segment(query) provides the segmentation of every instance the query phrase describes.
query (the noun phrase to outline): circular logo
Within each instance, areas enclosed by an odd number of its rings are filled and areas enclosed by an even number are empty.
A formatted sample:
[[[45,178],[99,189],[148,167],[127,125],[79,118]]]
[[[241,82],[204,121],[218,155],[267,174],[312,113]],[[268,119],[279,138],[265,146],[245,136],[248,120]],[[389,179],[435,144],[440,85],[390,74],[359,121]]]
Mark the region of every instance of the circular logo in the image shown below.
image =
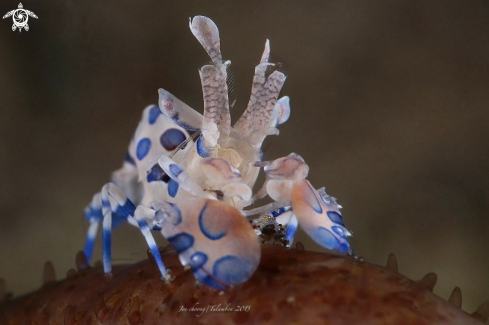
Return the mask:
[[[29,16],[30,16],[37,19],[38,18],[36,14],[35,14],[31,11],[23,9],[23,4],[19,2],[18,9],[16,9],[12,10],[3,16],[3,19],[7,18],[11,16],[12,16],[13,20],[12,30],[14,31],[18,28],[19,32],[24,28],[27,32],[29,29],[29,27],[27,23],[28,21]]]

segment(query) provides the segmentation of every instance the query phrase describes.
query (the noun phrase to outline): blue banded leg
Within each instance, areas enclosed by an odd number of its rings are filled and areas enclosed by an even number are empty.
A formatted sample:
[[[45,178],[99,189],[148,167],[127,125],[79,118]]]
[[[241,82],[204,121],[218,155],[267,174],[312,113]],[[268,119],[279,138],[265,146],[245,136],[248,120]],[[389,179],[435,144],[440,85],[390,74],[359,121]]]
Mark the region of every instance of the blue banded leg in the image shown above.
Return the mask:
[[[87,233],[84,249],[84,252],[88,263],[90,263],[93,253],[94,241],[95,241],[99,224],[103,219],[101,203],[101,193],[98,193],[93,196],[91,203],[86,207],[84,212],[86,220],[89,222],[89,227]]]
[[[120,215],[124,215],[129,223],[138,227],[145,238],[158,266],[163,278],[167,281],[168,275],[157,246],[151,233],[146,219],[154,219],[155,213],[153,209],[141,206],[136,209],[134,205],[122,192],[115,184],[107,183],[102,190],[102,209],[104,217],[103,224],[103,256],[104,272],[109,275],[111,271],[111,241],[112,219],[112,214]],[[157,225],[153,230],[161,230]]]
[[[85,208],[84,212],[85,218],[89,223],[89,227],[87,233],[86,240],[84,248],[84,252],[89,264],[91,260],[93,255],[93,249],[96,238],[99,225],[103,220],[102,205],[102,198],[100,192],[93,196],[91,203]],[[119,209],[112,212],[113,221],[112,228],[114,229],[118,227],[122,222],[126,221],[127,212],[123,209]]]
[[[103,240],[103,248],[102,253],[104,272],[107,276],[111,274],[111,237],[112,219],[110,205],[110,201],[103,201],[103,213],[104,217],[103,222],[103,232],[102,236]]]
[[[85,241],[84,251],[87,261],[89,265],[93,254],[93,250],[94,244],[98,229],[100,221],[101,220],[90,220],[89,229],[88,227],[86,242]]]
[[[287,225],[286,231],[285,235],[287,240],[289,241],[289,246],[292,245],[294,237],[296,233],[298,226],[298,221],[296,216],[292,213],[291,217]]]
[[[289,243],[289,247],[292,243],[298,226],[298,221],[296,217],[291,209],[291,206],[286,206],[270,213],[275,219],[277,223],[287,227],[286,229],[285,236]]]
[[[157,265],[164,280],[169,280],[169,276],[162,260],[162,258],[156,243],[151,233],[150,228],[146,220],[147,219],[154,219],[156,211],[150,208],[140,205],[136,208],[134,216],[145,239],[151,251]],[[155,226],[152,230],[161,230],[161,227]]]
[[[283,226],[287,226],[291,220],[292,216],[291,206],[289,205],[290,206],[285,206],[271,212],[270,215],[275,218],[275,219],[278,224],[282,224]]]
[[[132,216],[134,215],[135,207],[133,203],[129,200],[115,184],[111,183],[107,183],[102,189],[102,200],[103,226],[103,258],[104,272],[110,276],[111,270],[111,243],[112,221],[112,213],[125,217],[128,222],[134,226],[138,226],[137,222]]]

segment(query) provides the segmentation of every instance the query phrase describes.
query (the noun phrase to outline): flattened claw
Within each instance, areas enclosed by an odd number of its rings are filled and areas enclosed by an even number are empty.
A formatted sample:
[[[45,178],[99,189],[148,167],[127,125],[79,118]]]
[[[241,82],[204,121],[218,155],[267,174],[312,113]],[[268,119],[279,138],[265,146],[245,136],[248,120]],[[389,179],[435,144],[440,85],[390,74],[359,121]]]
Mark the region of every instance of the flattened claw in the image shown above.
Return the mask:
[[[203,283],[217,289],[223,289],[228,285],[242,283],[249,279],[258,266],[261,252],[257,238],[247,219],[243,217],[239,211],[227,204],[218,201],[198,198],[190,198],[178,206],[165,207],[156,214],[165,215],[178,215],[182,217],[176,222],[162,222],[162,233],[170,242],[178,253],[182,264],[190,266],[195,277]]]
[[[328,249],[337,251],[344,254],[348,252],[350,247],[346,237],[352,235],[345,227],[337,205],[334,200],[327,200],[320,195],[311,185],[308,181],[304,179],[297,182],[293,189],[291,198],[292,208],[297,218],[300,225],[309,236],[320,245]]]

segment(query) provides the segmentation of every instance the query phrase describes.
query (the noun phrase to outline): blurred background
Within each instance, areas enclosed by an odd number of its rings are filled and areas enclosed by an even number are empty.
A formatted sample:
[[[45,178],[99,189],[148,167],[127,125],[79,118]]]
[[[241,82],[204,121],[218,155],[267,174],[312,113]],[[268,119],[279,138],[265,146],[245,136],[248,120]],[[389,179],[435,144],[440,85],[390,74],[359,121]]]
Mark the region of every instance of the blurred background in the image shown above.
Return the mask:
[[[235,121],[242,113],[248,100],[254,68],[259,61],[266,38],[270,39],[273,54],[286,64],[288,78],[281,94],[291,96],[292,115],[264,155],[271,160],[297,151],[311,167],[309,179],[316,188],[323,186],[343,205],[343,220],[354,235],[350,241],[355,250],[369,262],[384,265],[389,252],[397,254],[400,272],[416,280],[432,270],[440,276],[435,292],[446,299],[455,285],[462,288],[465,309],[471,312],[489,296],[489,90],[489,2],[485,1],[245,1],[88,1],[30,0],[22,3],[40,19],[29,18],[30,31],[11,32],[12,18],[0,21],[0,274],[16,297],[40,286],[43,262],[53,260],[59,280],[74,266],[75,253],[83,248],[86,225],[81,211],[121,163],[144,106],[157,102],[157,89],[163,87],[199,111],[203,110],[198,68],[210,60],[188,29],[188,17],[206,14],[220,27],[223,58],[230,59],[237,84],[237,103],[232,113]],[[114,233],[114,263],[131,263],[146,258],[146,244],[137,229],[126,225]],[[17,1],[1,1],[1,16],[19,5]],[[320,250],[316,245],[304,239],[306,249]],[[101,256],[101,240],[96,243],[96,260]]]

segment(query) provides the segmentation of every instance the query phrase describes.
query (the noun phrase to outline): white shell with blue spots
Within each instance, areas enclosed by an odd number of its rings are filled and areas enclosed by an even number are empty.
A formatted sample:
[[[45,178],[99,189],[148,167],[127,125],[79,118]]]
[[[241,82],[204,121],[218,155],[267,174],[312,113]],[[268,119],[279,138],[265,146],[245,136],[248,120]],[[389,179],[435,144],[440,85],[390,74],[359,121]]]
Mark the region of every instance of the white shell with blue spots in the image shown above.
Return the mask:
[[[153,168],[153,174],[157,174],[155,171],[158,165],[158,159],[164,155],[169,155],[185,140],[189,137],[188,132],[162,113],[158,106],[154,105],[147,107],[143,112],[141,120],[129,145],[126,163],[134,164],[137,169],[138,183],[142,186],[140,197],[135,199],[136,203],[148,206],[155,200],[162,200],[173,202],[178,200],[177,195],[180,193],[178,184],[167,178],[162,181],[157,179],[151,179],[148,174]],[[175,154],[174,159],[181,160],[189,150],[190,146],[178,150]],[[183,197],[187,196],[182,192]]]
[[[202,67],[200,71],[204,102],[204,111],[202,115],[165,90],[160,88],[158,106],[147,107],[132,139],[122,168],[113,173],[111,182],[104,186],[101,193],[95,195],[91,203],[85,210],[85,215],[90,224],[84,251],[90,261],[98,225],[103,220],[103,257],[105,273],[111,273],[111,237],[112,227],[125,220],[138,227],[146,240],[163,277],[169,277],[150,231],[161,231],[177,251],[183,265],[188,265],[199,281],[217,289],[222,289],[229,285],[242,283],[249,279],[259,264],[261,252],[255,232],[244,215],[266,214],[288,222],[286,237],[292,242],[298,224],[322,247],[349,254],[350,248],[347,238],[350,234],[344,225],[335,200],[322,190],[316,191],[306,179],[309,167],[297,153],[271,161],[261,161],[261,146],[266,136],[278,134],[277,127],[290,117],[289,97],[278,97],[286,76],[270,61],[270,44],[267,39],[259,65],[255,69],[250,100],[241,118],[232,127],[230,118],[227,83],[227,68],[232,62],[222,60],[219,33],[216,25],[208,17],[198,16],[190,21],[190,29],[212,60],[212,64]],[[267,178],[261,189],[253,194],[252,190],[262,166]],[[275,201],[251,210],[243,209],[268,195]]]

